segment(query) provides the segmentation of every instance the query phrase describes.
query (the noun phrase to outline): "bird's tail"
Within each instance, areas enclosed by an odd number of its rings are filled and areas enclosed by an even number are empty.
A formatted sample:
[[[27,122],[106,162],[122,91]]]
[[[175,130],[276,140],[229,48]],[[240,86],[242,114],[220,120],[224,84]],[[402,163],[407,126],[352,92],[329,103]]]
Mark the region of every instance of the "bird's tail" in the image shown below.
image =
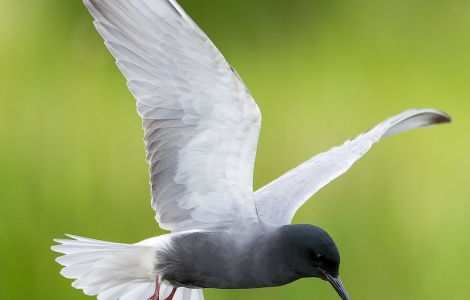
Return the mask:
[[[64,266],[60,273],[66,278],[75,279],[72,286],[78,289],[83,289],[86,295],[98,295],[98,300],[148,300],[155,292],[155,279],[157,275],[154,270],[155,248],[148,245],[148,243],[128,244],[115,243],[96,240],[71,235],[67,235],[70,239],[54,239],[59,245],[52,246],[52,250],[66,255],[56,258],[57,262]],[[203,300],[202,290],[178,288],[172,300]],[[166,299],[172,291],[172,287],[162,283],[160,290],[160,299]]]

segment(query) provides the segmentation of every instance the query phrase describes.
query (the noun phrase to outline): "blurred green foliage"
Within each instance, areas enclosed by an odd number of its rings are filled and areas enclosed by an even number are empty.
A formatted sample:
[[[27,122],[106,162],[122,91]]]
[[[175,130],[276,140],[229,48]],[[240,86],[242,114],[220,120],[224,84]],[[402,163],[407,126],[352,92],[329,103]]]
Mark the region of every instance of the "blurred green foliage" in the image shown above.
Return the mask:
[[[206,32],[244,79],[261,108],[263,120],[255,172],[255,189],[260,187],[312,156],[357,135],[391,115],[413,107],[436,107],[448,112],[454,119],[453,124],[404,134],[382,141],[347,173],[323,189],[297,213],[295,222],[316,224],[327,230],[335,238],[342,255],[342,279],[353,299],[466,299],[470,293],[469,229],[470,225],[469,157],[470,69],[470,0],[237,0],[181,0],[180,4]],[[60,266],[53,259],[58,255],[50,250],[52,239],[71,233],[99,239],[132,243],[161,233],[149,204],[149,191],[140,120],[135,111],[135,102],[92,24],[92,19],[80,1],[44,0],[0,0],[0,299],[92,299],[69,286],[71,282],[59,275]],[[305,279],[283,287],[258,290],[234,291],[206,290],[206,299],[339,299],[333,289],[320,280]]]

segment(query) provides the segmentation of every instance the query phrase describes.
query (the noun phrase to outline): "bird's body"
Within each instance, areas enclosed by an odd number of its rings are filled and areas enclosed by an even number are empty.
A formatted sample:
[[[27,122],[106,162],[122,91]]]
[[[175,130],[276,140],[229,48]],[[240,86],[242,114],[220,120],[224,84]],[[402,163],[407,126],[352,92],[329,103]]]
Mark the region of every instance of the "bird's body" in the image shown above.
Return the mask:
[[[288,283],[287,279],[280,278],[281,274],[276,274],[278,265],[270,261],[270,257],[276,257],[281,254],[277,240],[277,228],[261,228],[257,224],[245,233],[239,230],[235,231],[223,231],[217,232],[205,231],[193,232],[174,238],[172,242],[172,251],[158,250],[157,255],[161,260],[160,264],[156,263],[156,268],[163,270],[162,279],[168,281],[175,286],[214,288],[230,289],[235,288],[255,288],[273,286]],[[270,274],[265,278],[259,274]]]
[[[243,230],[214,232],[208,231],[198,231],[178,236],[172,240],[172,251],[164,250],[157,250],[157,256],[161,262],[156,264],[156,270],[162,270],[162,279],[176,286],[214,288],[225,289],[256,288],[280,286],[310,275],[308,268],[304,270],[305,264],[296,263],[295,259],[300,257],[297,252],[304,251],[303,246],[299,241],[306,238],[315,236],[320,232],[327,235],[324,231],[311,225],[266,226],[254,223],[248,230]],[[293,237],[299,237],[298,241],[294,241]]]
[[[317,267],[310,262],[311,256],[321,252],[326,258],[321,263],[324,269],[337,276],[339,264],[339,253],[331,237],[323,230],[312,225],[305,224],[276,226],[257,223],[253,223],[248,227],[241,227],[234,230],[211,231],[203,230],[191,230],[168,234],[145,240],[136,244],[118,244],[72,236],[76,240],[56,240],[64,245],[53,248],[68,255],[58,258],[58,262],[66,266],[61,275],[72,278],[81,277],[73,285],[78,288],[84,288],[87,294],[95,290],[86,288],[100,284],[103,278],[119,288],[112,293],[125,295],[130,282],[142,280],[153,284],[156,278],[162,283],[172,287],[194,289],[207,288],[230,289],[242,289],[281,286],[302,278],[311,277],[319,277]],[[148,285],[147,291],[141,299],[147,299],[153,288]]]
[[[134,244],[112,243],[68,235],[73,239],[59,239],[52,250],[65,254],[56,260],[65,267],[60,274],[75,279],[73,286],[84,290],[87,295],[98,295],[99,300],[144,300],[148,299],[203,300],[202,288],[238,289],[280,286],[301,278],[317,277],[330,282],[343,300],[350,299],[339,278],[340,256],[335,243],[325,231],[312,225],[290,225],[295,212],[318,190],[345,172],[381,138],[408,130],[451,121],[446,114],[434,109],[409,110],[388,119],[357,137],[312,158],[256,192],[252,188],[254,160],[261,121],[260,110],[240,77],[208,38],[174,0],[83,0],[95,19],[95,25],[127,80],[129,88],[137,100],[137,111],[143,120],[153,208],[161,228],[173,232]]]

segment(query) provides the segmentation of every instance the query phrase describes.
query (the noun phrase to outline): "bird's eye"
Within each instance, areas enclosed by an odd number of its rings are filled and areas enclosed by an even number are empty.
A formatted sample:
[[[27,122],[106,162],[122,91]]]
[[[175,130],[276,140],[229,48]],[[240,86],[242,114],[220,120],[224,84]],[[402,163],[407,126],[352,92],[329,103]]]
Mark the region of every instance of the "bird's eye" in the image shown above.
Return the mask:
[[[325,255],[314,252],[316,251],[310,250],[309,249],[309,253],[312,260],[318,264],[322,264],[327,262],[327,257]]]
[[[314,260],[318,262],[322,263],[326,261],[326,257],[324,255],[320,254],[316,254]]]

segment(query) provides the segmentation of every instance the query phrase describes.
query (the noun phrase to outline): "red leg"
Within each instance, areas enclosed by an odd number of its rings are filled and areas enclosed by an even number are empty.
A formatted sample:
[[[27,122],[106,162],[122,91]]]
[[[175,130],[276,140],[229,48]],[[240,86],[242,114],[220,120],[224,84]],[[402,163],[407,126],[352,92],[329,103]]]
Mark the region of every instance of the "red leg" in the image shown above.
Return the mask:
[[[155,291],[151,298],[148,300],[159,300],[159,295],[160,289],[159,278],[160,277],[156,276],[156,284]]]
[[[171,293],[165,300],[173,300],[173,298],[176,292],[177,288],[173,288],[172,292]]]

